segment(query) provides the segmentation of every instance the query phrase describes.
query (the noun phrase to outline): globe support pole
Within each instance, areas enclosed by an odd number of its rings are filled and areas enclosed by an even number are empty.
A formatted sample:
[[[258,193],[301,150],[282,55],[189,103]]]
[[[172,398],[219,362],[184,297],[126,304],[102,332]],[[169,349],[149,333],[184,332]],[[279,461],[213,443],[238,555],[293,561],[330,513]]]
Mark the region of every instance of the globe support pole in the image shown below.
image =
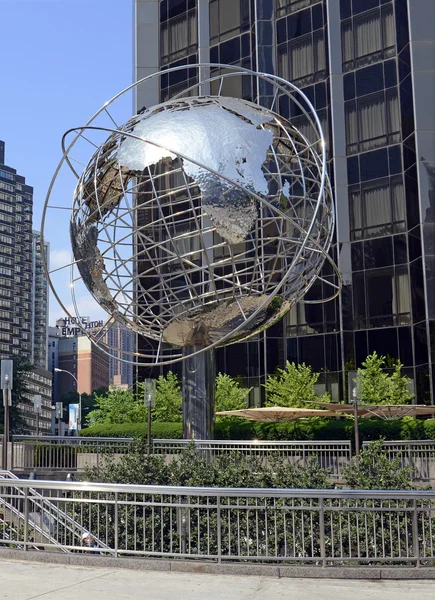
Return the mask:
[[[189,356],[199,350],[199,346],[190,346],[183,349],[183,355],[185,359],[183,363],[183,435],[185,439],[194,440],[209,440],[213,438],[214,405],[215,371],[214,349],[206,350],[195,356]]]

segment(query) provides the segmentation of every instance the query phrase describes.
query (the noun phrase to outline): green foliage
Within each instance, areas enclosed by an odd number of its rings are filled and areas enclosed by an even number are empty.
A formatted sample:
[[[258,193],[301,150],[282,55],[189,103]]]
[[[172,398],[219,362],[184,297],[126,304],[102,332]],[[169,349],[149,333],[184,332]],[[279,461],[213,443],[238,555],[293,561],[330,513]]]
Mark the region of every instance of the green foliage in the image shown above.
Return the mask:
[[[89,412],[86,421],[89,425],[94,424],[110,424],[135,423],[144,422],[146,417],[146,410],[143,399],[139,398],[131,389],[124,390],[115,388],[112,388],[105,393],[100,395],[95,395],[95,409]]]
[[[13,388],[11,393],[12,399],[12,405],[9,409],[10,425],[10,434],[18,434],[23,432],[25,428],[25,424],[17,404],[23,400],[24,394],[29,392],[25,378],[25,374],[31,370],[32,366],[28,360],[21,358],[15,358],[13,361]],[[3,425],[4,417],[3,398],[1,394],[0,401],[0,421]],[[3,426],[1,427],[1,431],[3,431]]]
[[[353,457],[350,464],[343,469],[343,476],[344,480],[349,487],[355,489],[384,490],[399,490],[414,489],[411,476],[411,469],[401,465],[401,458],[399,454],[392,458],[389,458],[383,446],[383,437],[378,440],[373,442],[365,449],[361,451],[359,457]]]
[[[82,415],[82,422],[85,423],[90,412],[96,408],[96,397],[107,394],[109,388],[104,387],[96,389],[91,395],[84,393],[81,395]],[[63,405],[63,415],[65,421],[68,417],[69,404],[79,404],[79,395],[77,391],[73,390],[65,393],[61,395],[60,400]]]
[[[283,406],[288,407],[307,408],[311,406],[308,403],[319,398],[315,392],[314,386],[318,380],[319,374],[312,372],[312,368],[304,363],[296,365],[295,363],[287,361],[285,369],[277,368],[277,375],[272,375],[268,377],[264,386],[266,390],[266,404],[269,406]],[[323,399],[328,400],[329,396],[325,395]]]
[[[406,404],[415,396],[409,392],[408,387],[410,382],[409,378],[401,374],[402,364],[399,360],[389,360],[384,356],[378,356],[376,352],[372,352],[362,364],[362,368],[358,369],[358,373],[361,378],[362,396],[364,402],[376,404]],[[388,367],[388,371],[384,370]]]
[[[70,505],[70,515],[92,524],[95,531],[113,548],[116,534],[125,547],[149,552],[155,551],[154,539],[159,540],[162,551],[170,553],[186,552],[191,555],[204,553],[204,546],[208,554],[217,554],[219,541],[224,555],[253,555],[250,537],[258,536],[259,552],[269,555],[271,540],[276,538],[281,557],[285,544],[297,548],[298,556],[303,547],[312,547],[312,531],[319,531],[318,512],[304,514],[288,507],[288,498],[248,498],[245,503],[253,505],[253,512],[233,506],[240,501],[236,498],[226,498],[222,500],[222,509],[219,513],[206,497],[196,496],[190,491],[188,497],[179,497],[180,506],[176,510],[167,504],[168,496],[118,494],[118,500],[134,502],[122,506],[122,517],[118,521],[116,532],[114,527],[114,506],[109,504],[106,511],[100,511],[100,506],[89,502]],[[183,486],[227,487],[231,488],[246,487],[266,488],[295,487],[315,485],[325,489],[333,487],[326,471],[321,469],[316,461],[303,466],[291,466],[285,459],[277,459],[273,468],[265,466],[255,458],[237,453],[224,455],[210,462],[191,445],[167,465],[163,456],[146,456],[144,444],[139,442],[133,445],[129,453],[116,461],[108,458],[99,469],[95,468],[86,470],[85,476],[88,481]],[[162,501],[158,510],[149,509],[144,503]],[[289,522],[297,533],[297,546],[288,526]],[[241,537],[233,534],[241,527],[244,533]],[[309,519],[311,530],[303,525]],[[190,505],[183,508],[183,503]]]
[[[237,380],[226,374],[219,373],[216,378],[215,391],[215,412],[243,409],[247,407],[247,397],[252,388],[242,388]],[[223,431],[231,425],[235,421],[239,421],[239,417],[227,416],[216,416],[216,425],[220,425]]]
[[[147,409],[144,404],[143,384],[139,383],[137,394],[130,388],[126,390],[113,387],[100,393],[96,392],[93,399],[95,407],[86,417],[87,425],[106,424],[145,423],[147,418]],[[156,421],[169,422],[181,422],[181,388],[177,377],[173,372],[168,372],[167,376],[160,376],[156,382],[156,392],[155,405],[152,409],[152,419]]]
[[[131,445],[128,452],[122,456],[120,460],[115,462],[110,454],[104,456],[103,463],[100,468],[94,467],[85,469],[85,479],[88,481],[96,481],[100,480],[106,482],[145,485],[165,485],[170,479],[170,470],[169,466],[165,464],[165,457],[158,455],[146,456],[146,442],[142,439],[136,439]]]
[[[164,456],[147,456],[145,441],[137,441],[132,444],[130,451],[119,459],[116,463],[108,456],[99,469],[95,467],[87,470],[85,476],[88,481],[182,486],[191,487],[229,487],[284,488],[327,489],[333,487],[328,471],[320,467],[317,459],[309,460],[306,465],[291,465],[285,457],[276,456],[270,466],[264,465],[260,459],[237,452],[224,454],[210,462],[201,452],[197,452],[193,444],[174,457],[170,465],[165,464]]]
[[[214,439],[253,440],[251,439],[268,440],[353,440],[354,432],[354,425],[352,419],[327,420],[316,418],[300,421],[294,421],[278,423],[263,423],[253,422],[236,419],[230,423],[215,423]],[[422,439],[435,440],[435,419],[416,419],[412,416],[392,421],[385,421],[377,418],[360,420],[360,441],[372,441],[383,437],[387,440],[412,439],[417,440]],[[147,432],[146,422],[140,423],[109,424],[95,425],[81,430],[80,435],[92,437],[141,437],[146,438]],[[159,439],[181,439],[183,435],[181,423],[168,423],[152,422],[152,437]]]
[[[156,382],[156,394],[155,405],[152,411],[152,418],[154,421],[167,422],[181,422],[182,418],[182,396],[180,384],[176,375],[170,370],[166,376],[160,376]]]
[[[147,435],[147,425],[144,421],[143,423],[104,424],[96,424],[80,431],[80,436],[89,437],[100,437],[141,438],[146,439]],[[153,438],[162,439],[182,439],[182,423],[176,423],[152,422],[151,434]]]

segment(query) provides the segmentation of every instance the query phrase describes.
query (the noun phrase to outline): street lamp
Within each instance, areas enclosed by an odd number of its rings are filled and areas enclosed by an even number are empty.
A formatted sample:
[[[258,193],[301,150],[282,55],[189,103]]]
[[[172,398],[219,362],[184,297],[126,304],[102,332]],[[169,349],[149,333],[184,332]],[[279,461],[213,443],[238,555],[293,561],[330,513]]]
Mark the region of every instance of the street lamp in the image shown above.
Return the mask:
[[[361,373],[358,371],[348,371],[348,391],[349,403],[353,404],[354,412],[354,421],[355,443],[355,453],[358,458],[359,454],[359,419],[358,406],[362,399],[362,382]]]
[[[12,400],[11,391],[13,387],[13,361],[9,359],[3,359],[1,362],[1,387],[3,391],[4,421],[3,449],[2,468],[7,470],[8,454],[7,456],[9,437],[10,437],[9,426],[9,409],[12,405]]]
[[[149,456],[151,453],[151,408],[155,405],[156,385],[156,381],[150,378],[144,379],[144,403],[147,408],[147,455]]]
[[[69,371],[62,369],[58,368],[55,368],[54,371],[57,372],[63,372],[68,374],[72,376],[75,381],[77,385],[77,391],[79,395],[79,408],[78,421],[77,430],[80,431],[81,427],[82,404],[81,401],[81,394],[78,389],[79,384],[77,378],[74,374]]]
[[[40,415],[42,411],[42,399],[41,395],[34,395],[34,412],[36,416],[36,436],[39,437],[39,423]]]

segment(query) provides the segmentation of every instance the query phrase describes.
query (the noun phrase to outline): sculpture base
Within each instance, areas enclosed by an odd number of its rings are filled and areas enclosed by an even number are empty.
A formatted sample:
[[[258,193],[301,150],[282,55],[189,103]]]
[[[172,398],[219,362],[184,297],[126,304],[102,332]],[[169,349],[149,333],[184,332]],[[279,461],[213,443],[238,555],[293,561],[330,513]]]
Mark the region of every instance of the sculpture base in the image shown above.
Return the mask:
[[[199,350],[200,346],[190,346],[183,349],[184,358],[183,363],[183,435],[185,439],[202,440],[208,440],[213,438],[214,404],[215,371],[214,350],[207,350],[196,356],[189,356]]]

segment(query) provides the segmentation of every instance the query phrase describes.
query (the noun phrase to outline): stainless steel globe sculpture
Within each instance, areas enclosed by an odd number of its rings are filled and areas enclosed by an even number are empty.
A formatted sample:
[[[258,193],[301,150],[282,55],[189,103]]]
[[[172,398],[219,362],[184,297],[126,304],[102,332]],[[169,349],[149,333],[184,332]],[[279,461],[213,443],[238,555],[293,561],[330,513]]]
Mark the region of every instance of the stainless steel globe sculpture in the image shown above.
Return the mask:
[[[119,126],[109,111],[110,101],[87,124],[64,134],[62,163],[67,162],[78,178],[68,217],[72,259],[65,267],[71,268],[71,283],[81,280],[98,304],[108,313],[108,322],[98,331],[84,331],[102,350],[111,351],[104,332],[114,320],[154,342],[148,352],[135,352],[126,360],[143,365],[167,365],[190,355],[183,350],[194,348],[193,354],[249,338],[276,322],[305,294],[317,278],[326,259],[334,266],[328,254],[334,227],[334,208],[326,166],[325,140],[318,117],[308,99],[291,84],[275,76],[260,74],[237,67],[197,64],[198,82],[170,100],[149,108]],[[226,77],[248,77],[267,82],[274,90],[269,108],[222,94]],[[285,97],[296,103],[306,122],[304,132],[278,112],[279,97]],[[89,142],[92,152],[80,176],[72,162],[72,151],[78,140]],[[335,298],[341,285],[339,276],[329,281]],[[55,174],[44,208],[42,232],[49,206]],[[216,70],[206,81],[199,75],[203,67]],[[100,125],[96,117],[110,115],[111,124]],[[217,89],[216,93],[201,94],[206,83]],[[51,282],[52,289],[66,311],[67,305]],[[162,73],[156,74],[134,85],[144,85]],[[46,267],[49,281],[53,273]]]

